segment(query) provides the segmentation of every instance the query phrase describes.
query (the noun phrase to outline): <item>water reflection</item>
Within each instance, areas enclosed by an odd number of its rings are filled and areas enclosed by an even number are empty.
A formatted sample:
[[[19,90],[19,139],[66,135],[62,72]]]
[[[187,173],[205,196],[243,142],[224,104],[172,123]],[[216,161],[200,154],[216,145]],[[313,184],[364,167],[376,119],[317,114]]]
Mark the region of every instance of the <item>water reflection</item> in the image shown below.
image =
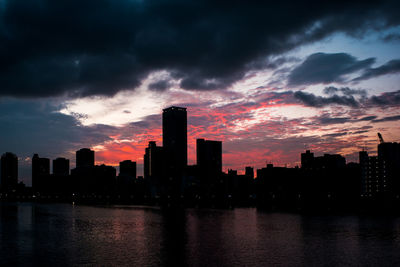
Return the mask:
[[[17,220],[18,218],[18,206],[10,205],[0,206],[0,250],[1,252],[0,263],[7,262],[15,266],[18,262],[19,255],[20,253],[18,243],[19,245],[20,240],[19,240]]]
[[[162,265],[169,266],[186,266],[187,258],[185,248],[188,241],[186,229],[186,210],[178,208],[167,208],[161,210],[162,222],[162,237],[160,241],[161,255],[161,262],[158,262]]]
[[[400,256],[397,252],[400,248],[400,222],[398,218],[382,217],[336,216],[302,216],[293,214],[266,213],[251,209],[218,210],[206,209],[165,209],[129,206],[117,207],[76,206],[64,204],[22,204],[0,203],[0,266],[46,266],[50,265],[69,266],[259,266],[278,265],[282,266],[347,265],[400,265]]]

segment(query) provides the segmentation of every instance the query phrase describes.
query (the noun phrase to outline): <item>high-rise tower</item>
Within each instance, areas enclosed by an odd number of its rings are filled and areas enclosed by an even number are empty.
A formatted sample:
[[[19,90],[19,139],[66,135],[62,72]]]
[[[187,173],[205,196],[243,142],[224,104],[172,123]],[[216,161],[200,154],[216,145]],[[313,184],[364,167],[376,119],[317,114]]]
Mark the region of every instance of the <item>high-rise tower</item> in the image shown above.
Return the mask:
[[[180,177],[183,173],[184,169],[187,165],[187,113],[186,108],[172,106],[163,110],[163,146],[165,153],[165,159],[166,167],[165,174],[169,177]]]

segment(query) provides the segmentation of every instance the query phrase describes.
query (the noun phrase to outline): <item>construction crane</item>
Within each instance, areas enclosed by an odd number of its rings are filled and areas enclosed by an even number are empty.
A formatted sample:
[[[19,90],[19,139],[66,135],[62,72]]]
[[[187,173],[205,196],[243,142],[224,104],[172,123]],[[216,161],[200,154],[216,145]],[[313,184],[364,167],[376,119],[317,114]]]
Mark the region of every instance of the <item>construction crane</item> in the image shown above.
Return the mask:
[[[381,134],[378,132],[378,134],[377,132],[380,143],[384,143],[384,140]]]

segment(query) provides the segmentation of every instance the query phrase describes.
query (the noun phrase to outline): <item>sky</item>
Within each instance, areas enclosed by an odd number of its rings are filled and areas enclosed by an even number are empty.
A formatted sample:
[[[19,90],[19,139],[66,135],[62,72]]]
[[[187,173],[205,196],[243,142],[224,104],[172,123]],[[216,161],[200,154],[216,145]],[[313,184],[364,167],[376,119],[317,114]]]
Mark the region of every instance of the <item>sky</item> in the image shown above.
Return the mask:
[[[138,162],[138,174],[142,174],[144,150],[150,140],[162,145],[161,117],[162,109],[174,105],[188,108],[188,148],[189,164],[195,164],[195,139],[200,138],[223,141],[223,170],[236,169],[242,172],[245,166],[264,167],[266,163],[292,167],[300,164],[300,153],[309,148],[318,156],[327,153],[340,153],[350,162],[358,162],[358,151],[364,149],[374,155],[378,143],[377,132],[381,132],[385,141],[400,142],[400,4],[396,1],[265,1],[102,0],[92,1],[60,0],[0,0],[0,153],[11,151],[19,157],[19,179],[30,186],[31,159],[34,153],[50,158],[65,157],[70,159],[72,169],[75,163],[75,151],[86,146],[96,150],[96,163],[117,166],[120,161],[128,159]]]

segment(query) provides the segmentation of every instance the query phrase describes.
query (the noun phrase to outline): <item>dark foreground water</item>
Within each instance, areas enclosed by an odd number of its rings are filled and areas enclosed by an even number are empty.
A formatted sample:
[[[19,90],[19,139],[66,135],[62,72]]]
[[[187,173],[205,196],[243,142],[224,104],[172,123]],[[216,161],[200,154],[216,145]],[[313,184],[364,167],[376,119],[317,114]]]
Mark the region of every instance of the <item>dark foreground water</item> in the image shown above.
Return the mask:
[[[16,204],[0,203],[0,266],[203,266],[338,266],[400,266],[400,222],[399,218],[346,216],[305,216],[293,214],[267,213],[250,208],[230,210],[195,209],[177,210],[163,210],[156,208],[125,206],[76,206],[65,204],[34,204],[28,203]]]

